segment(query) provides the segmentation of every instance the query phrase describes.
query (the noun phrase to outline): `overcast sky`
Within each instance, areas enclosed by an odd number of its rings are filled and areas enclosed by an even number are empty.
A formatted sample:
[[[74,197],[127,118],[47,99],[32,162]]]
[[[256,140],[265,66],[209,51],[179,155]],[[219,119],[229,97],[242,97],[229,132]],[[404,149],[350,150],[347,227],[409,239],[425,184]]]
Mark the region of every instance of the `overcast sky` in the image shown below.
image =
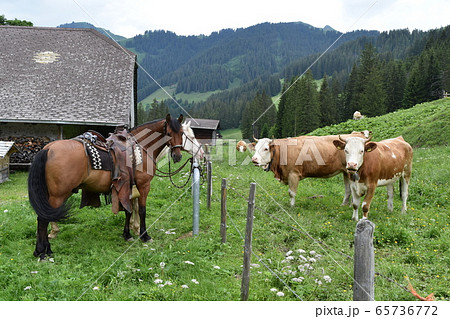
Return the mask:
[[[35,0],[0,0],[0,15],[4,14],[7,19],[16,19],[32,21],[35,26],[55,27],[61,24],[73,22],[87,22],[109,30],[116,34],[128,37],[143,33],[147,30],[169,30],[181,35],[208,35],[212,32],[227,28],[234,28],[246,27],[265,22],[304,22],[316,27],[328,25],[341,32],[359,29],[384,31],[403,28],[427,30],[450,25],[450,0],[250,0],[224,0],[220,1],[204,0]]]

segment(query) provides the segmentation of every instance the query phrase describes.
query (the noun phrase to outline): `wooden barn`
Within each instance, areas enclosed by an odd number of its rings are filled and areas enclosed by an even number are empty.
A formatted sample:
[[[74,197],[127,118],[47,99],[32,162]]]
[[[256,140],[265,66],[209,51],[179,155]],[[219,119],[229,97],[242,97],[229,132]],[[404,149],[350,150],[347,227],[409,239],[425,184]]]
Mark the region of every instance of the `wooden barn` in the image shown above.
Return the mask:
[[[14,145],[14,142],[4,141],[0,141],[0,184],[9,179],[9,167],[10,155],[13,153],[18,151]]]
[[[187,118],[185,121],[186,123],[190,121],[191,123],[191,127],[193,130],[196,137],[202,144],[206,144],[215,146],[217,138],[220,138],[221,136],[219,132],[220,128],[220,121],[218,120],[205,119],[191,118]]]
[[[136,55],[119,45],[109,38],[92,29],[77,29],[34,27],[0,26],[0,140],[11,140],[20,136],[44,137],[50,140],[73,137],[89,129],[94,129],[106,135],[114,130],[115,125],[125,124],[131,127],[136,125],[137,72]]]

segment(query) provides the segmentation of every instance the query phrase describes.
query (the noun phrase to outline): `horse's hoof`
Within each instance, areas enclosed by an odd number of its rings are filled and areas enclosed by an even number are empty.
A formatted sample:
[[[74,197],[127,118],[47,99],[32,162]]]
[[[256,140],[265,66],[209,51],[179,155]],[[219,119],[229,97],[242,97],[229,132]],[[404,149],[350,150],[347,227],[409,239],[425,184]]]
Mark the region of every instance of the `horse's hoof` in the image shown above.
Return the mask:
[[[132,242],[135,240],[133,239],[135,238],[131,237],[125,240],[128,242]]]
[[[152,238],[148,235],[146,234],[141,237],[141,241],[145,243],[150,242],[152,242]]]

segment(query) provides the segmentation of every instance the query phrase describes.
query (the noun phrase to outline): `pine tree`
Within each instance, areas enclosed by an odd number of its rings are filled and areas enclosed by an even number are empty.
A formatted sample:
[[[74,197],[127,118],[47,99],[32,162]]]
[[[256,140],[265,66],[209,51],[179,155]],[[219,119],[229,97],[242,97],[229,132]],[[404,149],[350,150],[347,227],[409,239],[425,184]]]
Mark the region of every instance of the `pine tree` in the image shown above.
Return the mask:
[[[320,116],[320,126],[326,126],[337,123],[337,117],[336,100],[328,84],[328,76],[324,75],[321,86],[319,94]]]
[[[286,95],[287,97],[286,91],[287,87],[285,82],[283,85],[282,93],[278,106],[278,110],[276,118],[276,122],[275,135],[277,138],[281,138],[283,136],[283,132],[284,120],[283,122],[286,105]]]
[[[403,95],[405,90],[406,82],[406,73],[402,62],[398,61],[390,60],[386,65],[384,69],[384,76],[385,82],[384,86],[386,94],[386,98],[387,112],[392,112],[402,107],[402,103]]]

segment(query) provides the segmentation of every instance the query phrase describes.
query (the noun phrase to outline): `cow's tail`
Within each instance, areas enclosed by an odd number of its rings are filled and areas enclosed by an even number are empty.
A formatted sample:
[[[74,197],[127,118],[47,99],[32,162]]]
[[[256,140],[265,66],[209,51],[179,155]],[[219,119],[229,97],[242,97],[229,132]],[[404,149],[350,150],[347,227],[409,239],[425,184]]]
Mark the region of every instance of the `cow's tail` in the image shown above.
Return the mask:
[[[28,191],[30,203],[40,220],[49,222],[54,221],[58,221],[66,217],[69,210],[69,206],[66,201],[59,208],[55,208],[50,205],[48,198],[48,190],[46,180],[46,165],[48,153],[47,148],[37,153],[30,168],[28,179]]]

